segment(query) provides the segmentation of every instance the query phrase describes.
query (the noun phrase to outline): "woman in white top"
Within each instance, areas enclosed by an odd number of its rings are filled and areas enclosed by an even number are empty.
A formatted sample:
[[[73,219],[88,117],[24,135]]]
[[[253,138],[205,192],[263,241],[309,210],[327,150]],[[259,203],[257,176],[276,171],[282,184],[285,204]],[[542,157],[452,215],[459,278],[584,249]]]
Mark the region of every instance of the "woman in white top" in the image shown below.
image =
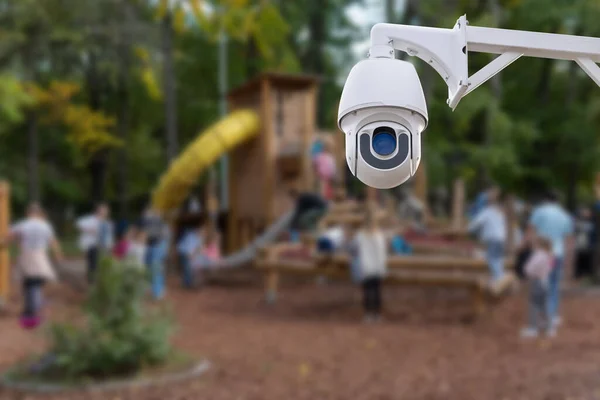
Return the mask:
[[[93,283],[95,274],[98,267],[99,259],[102,252],[111,249],[113,244],[113,229],[112,224],[109,219],[110,210],[107,204],[100,204],[96,209],[94,214],[79,218],[76,222],[76,228],[80,231],[79,246],[85,253],[87,264],[87,277],[89,284]]]
[[[366,322],[373,322],[380,319],[382,306],[381,295],[381,282],[387,271],[387,242],[384,234],[372,213],[368,213],[365,228],[359,231],[354,239],[356,252],[354,263],[363,287],[363,296]]]
[[[52,227],[47,221],[41,207],[35,203],[28,206],[27,218],[17,223],[11,227],[9,236],[1,241],[0,246],[16,241],[19,245],[18,263],[20,267],[23,278],[24,309],[21,318],[21,325],[25,328],[29,329],[37,327],[41,323],[40,311],[42,299],[42,287],[46,282],[55,280],[56,276],[48,256],[48,248],[51,248],[57,260],[62,260],[62,252]]]
[[[504,212],[501,208],[498,202],[498,196],[495,192],[491,192],[488,196],[488,205],[476,215],[474,219],[469,225],[469,231],[474,233],[476,232],[486,248],[486,257],[493,284],[503,277],[504,271],[504,255],[507,236],[507,226]]]

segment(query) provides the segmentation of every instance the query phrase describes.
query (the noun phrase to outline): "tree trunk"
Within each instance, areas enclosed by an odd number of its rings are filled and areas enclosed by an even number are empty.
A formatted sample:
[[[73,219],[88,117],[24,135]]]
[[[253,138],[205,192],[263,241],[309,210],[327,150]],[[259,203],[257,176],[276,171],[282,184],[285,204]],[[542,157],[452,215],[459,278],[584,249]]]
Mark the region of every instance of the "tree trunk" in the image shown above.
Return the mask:
[[[246,62],[246,80],[250,80],[258,74],[259,69],[256,61],[259,57],[258,50],[255,43],[254,39],[250,38],[247,43],[245,48]]]
[[[169,162],[177,156],[178,150],[177,117],[177,110],[176,87],[173,54],[173,35],[172,16],[170,12],[165,15],[162,21],[162,39],[163,65],[163,79],[164,83],[166,131],[167,153],[167,158]]]
[[[118,213],[121,218],[128,216],[128,156],[127,149],[129,122],[129,92],[127,82],[129,63],[129,49],[127,45],[122,45],[120,51],[120,57],[119,74],[117,91],[119,104],[117,112],[117,135],[123,141],[124,145],[118,152],[117,158],[118,162],[117,169],[117,190]]]
[[[101,150],[93,155],[88,164],[88,169],[90,173],[91,183],[91,190],[90,192],[93,203],[101,202],[105,200],[106,170],[107,172],[107,158],[108,154],[106,150]],[[87,79],[88,99],[89,105],[92,110],[100,110],[101,106],[102,81],[97,68],[97,57],[93,50],[90,55],[89,67],[87,73]]]
[[[326,10],[329,6],[330,0],[320,0],[322,1],[312,3],[308,24],[310,41],[308,47],[304,64],[309,72],[321,77],[325,75],[326,71],[326,66],[324,48],[327,41],[327,29]],[[325,90],[319,90],[317,101],[317,124],[322,126],[326,124],[326,111],[323,106],[323,103]]]
[[[486,117],[487,121],[484,132],[483,145],[488,149],[493,147],[493,128],[491,122],[492,115],[491,110],[488,110]],[[501,102],[502,94],[502,82],[499,72],[490,79],[491,90],[494,97],[499,104]],[[498,0],[488,0],[488,5],[490,9],[495,27],[499,27],[501,24],[501,14],[502,10]],[[487,187],[492,181],[492,179],[488,163],[484,162],[481,166],[482,180]]]
[[[396,1],[394,0],[385,0],[385,13],[386,21],[389,23],[394,23],[396,22],[395,9]]]
[[[40,195],[39,174],[39,144],[38,129],[37,116],[35,111],[28,112],[26,125],[28,146],[28,169],[27,173],[28,177],[28,191],[29,201],[33,202],[37,202],[41,201]]]

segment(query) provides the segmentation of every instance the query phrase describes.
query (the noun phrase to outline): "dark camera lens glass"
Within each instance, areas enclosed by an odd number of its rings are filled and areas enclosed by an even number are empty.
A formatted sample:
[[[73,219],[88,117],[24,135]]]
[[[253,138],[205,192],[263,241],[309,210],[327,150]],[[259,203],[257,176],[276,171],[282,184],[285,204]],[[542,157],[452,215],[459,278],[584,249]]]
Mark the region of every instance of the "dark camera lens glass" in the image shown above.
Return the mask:
[[[393,153],[396,149],[397,145],[397,141],[395,131],[389,127],[384,126],[376,128],[373,134],[372,138],[372,142],[373,150],[379,155],[383,156],[387,156]]]

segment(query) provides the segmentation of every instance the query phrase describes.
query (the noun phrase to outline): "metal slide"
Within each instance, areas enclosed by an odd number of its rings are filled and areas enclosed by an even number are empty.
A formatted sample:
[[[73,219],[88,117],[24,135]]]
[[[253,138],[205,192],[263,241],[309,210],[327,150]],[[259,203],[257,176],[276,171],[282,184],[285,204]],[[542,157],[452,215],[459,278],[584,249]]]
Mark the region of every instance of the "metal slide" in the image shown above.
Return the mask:
[[[218,269],[234,268],[247,265],[251,263],[257,255],[258,251],[263,247],[268,245],[276,240],[280,234],[289,228],[293,217],[294,211],[292,210],[282,216],[276,221],[263,233],[256,238],[248,245],[234,254],[225,257],[218,262],[211,268]]]

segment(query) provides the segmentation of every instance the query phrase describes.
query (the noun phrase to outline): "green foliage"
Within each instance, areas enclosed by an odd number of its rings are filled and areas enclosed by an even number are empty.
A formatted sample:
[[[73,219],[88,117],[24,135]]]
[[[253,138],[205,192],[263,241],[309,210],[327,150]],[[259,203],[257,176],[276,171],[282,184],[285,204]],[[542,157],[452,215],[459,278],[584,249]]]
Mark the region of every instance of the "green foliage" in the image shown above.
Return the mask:
[[[228,87],[236,87],[264,70],[310,73],[320,78],[318,118],[319,128],[334,129],[341,85],[351,65],[357,61],[352,47],[368,38],[368,26],[359,29],[346,12],[350,6],[377,7],[384,3],[365,0],[294,1],[290,0],[124,0],[0,0],[0,175],[12,182],[15,206],[23,206],[27,200],[28,150],[26,115],[30,94],[23,90],[21,82],[31,82],[42,88],[50,88],[52,81],[73,83],[79,88],[69,104],[86,108],[72,109],[69,115],[59,110],[57,119],[68,119],[72,124],[38,122],[40,179],[44,204],[59,211],[68,203],[78,209],[87,207],[90,197],[85,189],[93,186],[89,155],[101,153],[106,164],[106,200],[113,202],[122,198],[141,204],[166,166],[163,82],[162,23],[166,15],[172,16],[176,82],[178,139],[181,148],[220,116],[219,104],[218,37],[223,29],[228,36]],[[442,79],[428,65],[414,58],[426,92],[430,119],[424,138],[423,152],[431,187],[448,186],[458,174],[466,179],[472,193],[488,178],[523,196],[549,185],[582,196],[600,165],[598,131],[600,124],[600,95],[596,86],[576,66],[573,70],[566,63],[523,57],[501,73],[498,93],[489,81],[462,100],[455,113],[446,106],[447,89]],[[398,15],[397,21],[450,28],[459,15],[466,13],[472,25],[600,36],[600,3],[596,0],[441,0],[395,1],[396,5],[411,5],[411,15]],[[490,62],[492,55],[471,53],[469,58],[471,74]],[[117,179],[124,159],[126,163],[127,193]],[[500,6],[500,14],[494,13],[493,3]],[[47,106],[39,115],[46,117]]]
[[[147,288],[145,274],[135,267],[106,259],[101,264],[97,278],[85,305],[86,320],[84,327],[70,324],[59,324],[52,326],[50,332],[51,352],[55,357],[55,362],[43,373],[49,377],[59,377],[65,379],[102,378],[136,373],[144,367],[161,364],[166,361],[171,351],[170,338],[172,326],[169,320],[156,312],[149,312],[144,305],[144,296]]]
[[[462,100],[455,112],[450,111],[446,105],[447,89],[440,77],[421,62],[416,62],[424,85],[429,90],[428,99],[430,122],[424,137],[424,160],[428,165],[430,185],[450,187],[452,179],[457,175],[465,177],[472,191],[480,188],[485,178],[495,181],[507,189],[524,196],[533,195],[541,188],[550,186],[565,191],[572,206],[577,194],[586,193],[577,189],[590,184],[599,166],[600,144],[597,135],[600,124],[598,109],[600,94],[592,81],[573,64],[533,58],[523,58],[511,65],[499,75],[496,82],[487,82]],[[422,23],[435,26],[451,26],[459,15],[466,13],[472,25],[495,26],[503,28],[597,36],[599,31],[600,8],[595,0],[497,0],[501,11],[497,16],[488,2],[427,0],[420,2],[418,20]],[[492,60],[492,55],[474,53],[469,55],[469,68],[471,75]]]
[[[5,73],[6,74],[0,74],[0,134],[8,126],[21,122],[23,118],[23,111],[24,107],[32,103],[32,98],[24,89],[22,84],[16,78]]]

